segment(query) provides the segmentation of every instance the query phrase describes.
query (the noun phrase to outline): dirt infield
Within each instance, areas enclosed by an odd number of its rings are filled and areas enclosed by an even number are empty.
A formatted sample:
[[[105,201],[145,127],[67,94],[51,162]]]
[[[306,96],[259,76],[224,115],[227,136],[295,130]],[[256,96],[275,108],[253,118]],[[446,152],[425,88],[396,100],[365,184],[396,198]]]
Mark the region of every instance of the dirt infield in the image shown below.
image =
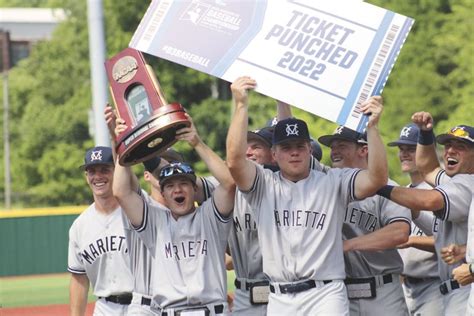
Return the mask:
[[[60,316],[69,315],[69,304],[62,304],[60,305],[56,305],[36,306],[26,307],[4,308],[0,308],[0,316]],[[86,316],[92,316],[95,303],[90,303],[87,305]]]

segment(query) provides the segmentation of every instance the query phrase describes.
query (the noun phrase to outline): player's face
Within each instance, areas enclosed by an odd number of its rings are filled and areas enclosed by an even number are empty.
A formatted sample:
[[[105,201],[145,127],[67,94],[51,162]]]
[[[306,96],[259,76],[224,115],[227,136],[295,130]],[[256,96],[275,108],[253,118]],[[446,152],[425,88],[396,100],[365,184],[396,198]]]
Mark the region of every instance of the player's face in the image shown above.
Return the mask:
[[[446,173],[449,176],[453,176],[461,173],[474,174],[474,146],[462,141],[454,140],[449,140],[445,145],[444,156],[443,156]]]
[[[331,152],[330,154],[332,163],[332,167],[337,168],[357,168],[361,167],[361,162],[365,161],[366,157],[364,154],[366,146],[361,146],[353,142],[339,139],[335,139],[330,143]]]
[[[404,172],[408,173],[412,173],[417,171],[416,166],[416,145],[399,145],[399,159],[401,163],[401,170]]]
[[[87,167],[85,171],[86,178],[89,185],[95,197],[100,197],[106,198],[112,196],[113,196],[112,188],[113,180],[114,167],[111,165],[95,165]]]
[[[293,181],[298,181],[307,177],[309,173],[309,168],[311,153],[311,147],[309,142],[304,140],[291,140],[275,146],[273,152],[273,156],[279,167],[283,176],[287,179]]]
[[[247,159],[251,160],[261,165],[266,164],[272,164],[274,163],[272,154],[271,149],[269,146],[260,141],[256,140],[250,140],[248,143],[246,154]]]
[[[195,199],[196,187],[192,181],[185,177],[177,177],[166,181],[162,187],[162,194],[165,200],[166,204],[171,211],[174,218],[176,219],[181,216],[191,213],[194,209],[194,203]]]

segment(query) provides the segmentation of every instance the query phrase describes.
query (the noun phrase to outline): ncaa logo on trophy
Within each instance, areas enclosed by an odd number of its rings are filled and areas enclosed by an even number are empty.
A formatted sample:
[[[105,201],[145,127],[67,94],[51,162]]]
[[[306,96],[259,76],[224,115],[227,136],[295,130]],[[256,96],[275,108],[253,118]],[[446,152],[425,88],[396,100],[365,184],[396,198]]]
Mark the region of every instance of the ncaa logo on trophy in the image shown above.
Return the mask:
[[[117,153],[119,157],[119,163],[124,166],[128,166],[142,162],[164,151],[176,142],[175,136],[178,129],[191,125],[185,115],[185,111],[181,104],[177,103],[168,104],[164,97],[159,84],[150,65],[146,64],[145,60],[141,52],[131,48],[127,48],[105,62],[106,71],[109,79],[111,93],[114,101],[118,116],[124,119],[128,128],[122,134],[117,137]]]

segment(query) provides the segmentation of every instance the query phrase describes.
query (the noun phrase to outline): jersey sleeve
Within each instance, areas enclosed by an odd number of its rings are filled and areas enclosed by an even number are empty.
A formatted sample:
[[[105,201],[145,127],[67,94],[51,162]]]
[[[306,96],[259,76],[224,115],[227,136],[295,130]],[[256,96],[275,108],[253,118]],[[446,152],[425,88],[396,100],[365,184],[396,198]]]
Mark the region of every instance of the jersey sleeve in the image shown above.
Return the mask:
[[[265,193],[265,186],[266,188],[265,182],[270,180],[273,176],[277,174],[268,169],[264,169],[262,166],[255,164],[256,171],[256,175],[252,187],[247,191],[241,191],[242,195],[247,201],[254,211],[258,218],[258,212],[261,208],[261,204]]]
[[[140,238],[151,253],[155,253],[156,242],[157,234],[157,230],[162,228],[162,227],[166,221],[166,210],[162,209],[155,205],[151,205],[153,204],[144,200],[143,201],[143,220],[142,224],[138,227],[134,227]]]
[[[210,198],[218,185],[219,185],[219,183],[215,177],[211,176],[207,177],[200,177],[203,187],[203,191],[204,201]]]
[[[441,169],[437,174],[435,177],[435,186],[438,186],[445,183],[449,182],[451,180],[451,176],[450,178],[446,173],[445,170]]]
[[[392,223],[400,221],[405,222],[410,226],[411,224],[411,212],[409,209],[383,197],[379,197],[381,200],[381,217],[383,226],[386,226]]]
[[[467,221],[469,213],[469,210],[472,199],[472,189],[474,186],[474,176],[467,174],[459,174],[451,178],[450,182],[437,186],[435,189],[443,195],[444,205],[443,209],[436,213],[436,215],[443,220],[446,220],[454,222],[460,222]]]
[[[437,219],[432,212],[426,211],[421,211],[420,210],[419,215],[416,219],[413,219],[413,222],[422,230],[425,235],[430,236],[437,232]]]
[[[80,248],[78,244],[78,234],[77,229],[76,222],[74,222],[69,231],[68,259],[68,271],[75,274],[87,274],[80,254]]]
[[[328,175],[337,173],[341,179],[340,180],[341,190],[340,188],[341,196],[342,200],[347,204],[353,201],[358,200],[355,194],[355,181],[357,176],[361,170],[359,169],[343,168],[345,169],[332,168],[328,171]]]

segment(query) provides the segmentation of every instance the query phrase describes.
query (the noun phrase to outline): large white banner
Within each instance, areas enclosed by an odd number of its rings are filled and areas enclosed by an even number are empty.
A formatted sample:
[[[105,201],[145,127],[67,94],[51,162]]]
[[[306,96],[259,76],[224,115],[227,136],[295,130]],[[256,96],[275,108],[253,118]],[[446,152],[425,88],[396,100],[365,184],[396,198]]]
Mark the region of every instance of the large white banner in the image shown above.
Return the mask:
[[[359,112],[359,105],[370,96],[380,94],[414,20],[387,10],[361,1],[332,0],[153,0],[130,43],[130,47],[198,70],[232,82],[239,76],[248,75],[256,79],[258,92],[294,105],[312,113],[361,132],[366,126],[367,118]]]

